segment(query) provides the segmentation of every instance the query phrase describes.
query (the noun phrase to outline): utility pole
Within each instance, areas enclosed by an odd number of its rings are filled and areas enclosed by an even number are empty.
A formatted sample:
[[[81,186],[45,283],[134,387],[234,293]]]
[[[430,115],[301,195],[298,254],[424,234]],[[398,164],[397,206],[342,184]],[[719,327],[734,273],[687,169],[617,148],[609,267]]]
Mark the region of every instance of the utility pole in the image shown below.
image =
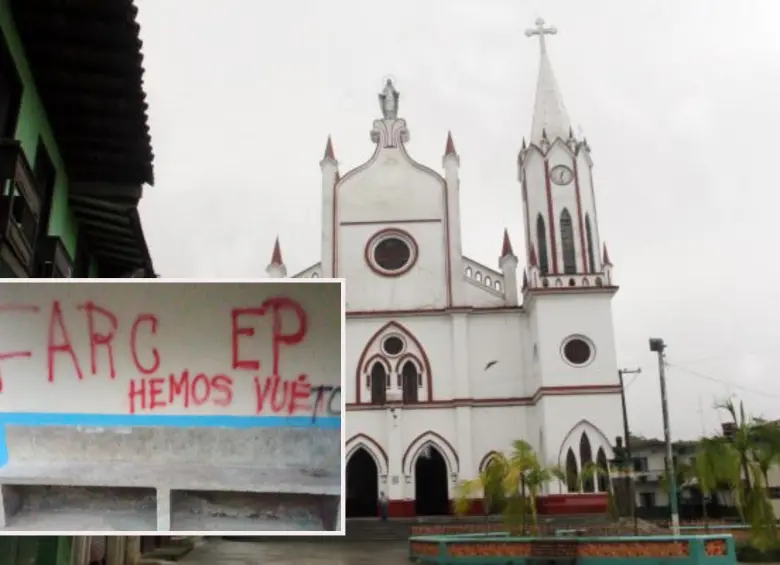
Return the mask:
[[[618,372],[621,389],[621,396],[624,434],[624,438],[626,453],[626,457],[629,463],[628,476],[629,484],[630,509],[634,527],[635,536],[638,532],[638,525],[636,511],[636,499],[633,463],[633,458],[631,449],[629,423],[627,409],[624,379],[623,374],[641,374],[641,368],[635,369],[619,369]]]
[[[666,450],[666,462],[665,467],[668,480],[672,533],[676,536],[680,534],[680,530],[676,480],[673,459],[673,453],[670,430],[669,420],[665,370],[666,369],[665,356],[665,352],[666,345],[662,339],[658,338],[650,338],[649,343],[650,351],[657,353],[658,359],[661,396],[664,431]]]

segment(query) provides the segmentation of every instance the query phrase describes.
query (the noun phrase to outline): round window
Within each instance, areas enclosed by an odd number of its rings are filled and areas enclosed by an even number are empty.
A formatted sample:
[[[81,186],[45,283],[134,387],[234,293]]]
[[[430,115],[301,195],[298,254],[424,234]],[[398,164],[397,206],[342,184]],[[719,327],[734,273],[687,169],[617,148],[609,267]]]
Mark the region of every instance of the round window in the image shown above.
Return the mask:
[[[397,356],[403,351],[404,347],[404,343],[400,337],[394,336],[390,336],[384,340],[382,346],[383,350],[387,355],[392,356]]]
[[[400,230],[383,230],[372,238],[366,246],[365,257],[371,268],[379,274],[386,276],[398,276],[408,271],[416,263],[418,251],[416,243],[410,235]]]
[[[564,344],[563,349],[563,355],[566,361],[575,366],[581,366],[586,364],[593,358],[593,349],[589,342],[582,338],[578,337],[569,338]]]
[[[374,260],[377,265],[383,269],[389,271],[397,271],[403,269],[409,262],[411,258],[411,251],[406,242],[396,237],[388,237],[377,244],[374,249]]]

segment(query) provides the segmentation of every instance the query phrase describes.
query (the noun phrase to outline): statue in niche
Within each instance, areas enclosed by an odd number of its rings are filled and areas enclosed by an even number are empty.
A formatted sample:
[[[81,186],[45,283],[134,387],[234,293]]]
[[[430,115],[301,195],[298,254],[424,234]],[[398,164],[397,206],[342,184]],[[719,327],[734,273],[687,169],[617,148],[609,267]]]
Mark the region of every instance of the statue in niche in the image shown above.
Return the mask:
[[[395,88],[393,84],[392,79],[388,78],[384,88],[379,95],[380,108],[385,120],[393,120],[397,119],[398,111],[398,104],[400,93]]]

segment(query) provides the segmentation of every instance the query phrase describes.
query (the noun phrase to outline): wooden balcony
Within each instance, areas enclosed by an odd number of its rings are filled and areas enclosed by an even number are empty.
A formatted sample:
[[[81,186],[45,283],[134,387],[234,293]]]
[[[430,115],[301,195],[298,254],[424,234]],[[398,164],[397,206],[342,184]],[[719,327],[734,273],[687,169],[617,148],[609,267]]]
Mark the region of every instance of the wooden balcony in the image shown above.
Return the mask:
[[[15,140],[0,139],[0,195],[0,246],[10,248],[29,276],[32,265],[41,207],[41,201],[34,175],[19,142]]]

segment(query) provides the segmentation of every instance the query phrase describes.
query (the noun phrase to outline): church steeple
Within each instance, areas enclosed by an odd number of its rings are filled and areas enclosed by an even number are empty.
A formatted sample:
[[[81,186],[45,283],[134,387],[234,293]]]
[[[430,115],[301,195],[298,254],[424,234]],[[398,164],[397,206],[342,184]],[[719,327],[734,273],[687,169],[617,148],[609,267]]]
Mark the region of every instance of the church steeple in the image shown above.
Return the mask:
[[[612,287],[611,270],[602,257],[592,178],[590,149],[584,141],[576,138],[555,77],[547,50],[546,37],[558,34],[555,27],[545,25],[544,19],[538,18],[535,27],[526,31],[526,37],[538,37],[540,53],[538,81],[533,111],[531,136],[527,145],[523,139],[523,145],[518,157],[518,177],[521,183],[526,225],[527,291],[540,288]]]
[[[287,270],[283,260],[280,245],[279,239],[277,236],[274,246],[270,263],[269,264],[266,269],[267,274],[269,278],[285,278],[287,275]]]
[[[557,29],[553,27],[545,27],[543,18],[538,18],[535,22],[535,28],[526,30],[525,35],[529,37],[538,36],[540,45],[540,59],[531,135],[530,142],[539,145],[545,142],[553,143],[558,138],[568,140],[571,130],[571,123],[563,101],[552,67],[546,47],[545,36],[557,34]]]

